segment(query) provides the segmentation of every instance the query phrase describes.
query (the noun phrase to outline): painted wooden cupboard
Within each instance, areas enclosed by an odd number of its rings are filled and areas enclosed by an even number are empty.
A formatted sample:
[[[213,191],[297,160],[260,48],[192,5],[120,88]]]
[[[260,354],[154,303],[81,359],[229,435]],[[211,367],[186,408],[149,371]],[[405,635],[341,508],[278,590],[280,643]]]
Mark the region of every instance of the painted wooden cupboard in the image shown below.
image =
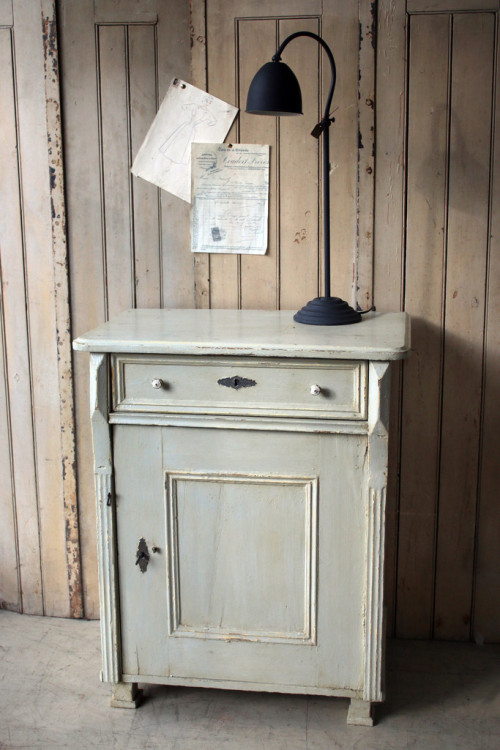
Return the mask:
[[[356,325],[332,328],[295,324],[290,312],[210,310],[131,310],[74,341],[75,350],[90,351],[91,405],[97,499],[103,678],[114,685],[112,706],[135,707],[139,696],[137,683],[157,683],[341,696],[350,698],[349,723],[372,724],[372,703],[383,700],[383,571],[390,362],[409,353],[409,319],[405,313],[373,314]]]

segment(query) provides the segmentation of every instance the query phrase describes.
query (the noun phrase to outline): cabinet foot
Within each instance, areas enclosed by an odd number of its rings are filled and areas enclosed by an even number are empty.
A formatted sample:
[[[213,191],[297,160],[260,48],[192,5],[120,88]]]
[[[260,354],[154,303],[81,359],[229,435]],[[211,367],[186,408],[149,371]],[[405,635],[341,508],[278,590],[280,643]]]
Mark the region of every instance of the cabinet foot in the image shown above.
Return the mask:
[[[137,683],[117,683],[113,685],[113,694],[110,700],[111,707],[124,708],[136,708],[140,702],[142,695],[142,690],[138,689]]]
[[[351,699],[347,719],[347,724],[363,726],[373,726],[372,707],[372,702],[358,699]]]

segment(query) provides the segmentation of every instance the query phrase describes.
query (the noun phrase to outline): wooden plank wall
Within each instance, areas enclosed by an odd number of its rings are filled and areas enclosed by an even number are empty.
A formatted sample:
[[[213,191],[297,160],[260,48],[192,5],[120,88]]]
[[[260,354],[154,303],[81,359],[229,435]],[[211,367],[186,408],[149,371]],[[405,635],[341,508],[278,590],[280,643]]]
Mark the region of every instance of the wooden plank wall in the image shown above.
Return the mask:
[[[61,159],[61,134],[54,2],[43,0],[34,7],[21,0],[0,3],[0,39],[2,116],[0,120],[0,252],[1,276],[0,335],[0,484],[0,607],[36,614],[63,616],[82,615],[73,446],[72,392],[68,294]]]
[[[456,13],[457,3],[411,1],[411,14],[386,2],[380,3],[377,96],[377,192],[375,248],[375,296],[378,309],[400,306],[413,316],[413,355],[399,374],[400,400],[394,423],[400,419],[401,440],[392,453],[393,468],[399,463],[400,485],[392,488],[389,514],[391,525],[388,586],[392,603],[393,631],[397,636],[457,640],[497,640],[500,636],[500,601],[494,594],[500,582],[500,548],[494,541],[500,533],[500,519],[495,482],[496,431],[500,402],[498,388],[499,337],[498,272],[498,13],[498,3],[473,3],[462,3]]]
[[[211,0],[206,6],[205,30],[206,51],[195,46],[193,53],[198,86],[207,85],[210,92],[241,107],[240,115],[228,137],[229,141],[271,144],[269,245],[267,254],[262,257],[215,255],[198,260],[196,271],[197,306],[241,308],[296,309],[320,293],[323,287],[321,216],[320,145],[309,133],[321,117],[330,81],[329,65],[319,46],[310,39],[296,39],[286,50],[283,58],[297,73],[302,85],[304,117],[298,118],[264,118],[245,114],[246,96],[251,79],[260,65],[269,60],[280,42],[295,30],[308,30],[325,37],[334,50],[339,74],[332,108],[336,119],[331,131],[331,201],[333,292],[355,304],[358,297],[366,307],[370,305],[372,285],[371,274],[371,254],[362,275],[366,280],[362,293],[356,289],[358,232],[357,194],[358,178],[358,90],[359,10],[357,2],[283,1]],[[371,156],[372,120],[370,75],[364,81],[367,104],[362,105],[368,114],[364,151]],[[369,206],[373,179],[366,184],[368,196],[365,224],[371,238]],[[195,59],[206,54],[206,71]],[[370,176],[373,171],[368,161],[364,168]],[[366,46],[373,51],[371,40],[366,34]]]
[[[188,204],[131,175],[129,169],[173,76],[189,79],[190,32],[188,3],[157,0],[78,0],[60,0],[59,5],[59,29],[61,44],[62,89],[64,109],[66,187],[71,293],[72,332],[75,337],[129,307],[193,307],[194,303],[192,259],[188,251]],[[89,418],[88,357],[74,356],[75,399],[83,587],[85,616],[98,617],[97,554],[91,436]]]
[[[320,116],[328,77],[312,40],[296,40],[285,52],[303,85],[306,117],[285,121],[240,115],[229,139],[272,144],[270,246],[265,257],[193,256],[188,252],[188,205],[129,176],[129,166],[171,78],[176,74],[242,107],[251,76],[285,35],[296,29],[310,29],[324,36],[334,49],[339,75],[335,96],[331,156],[333,291],[364,307],[374,298],[378,310],[408,309],[414,320],[414,354],[403,366],[395,368],[391,483],[388,495],[387,597],[390,634],[406,637],[500,641],[500,515],[496,498],[496,425],[500,411],[500,310],[498,94],[498,0],[379,0],[377,30],[375,244],[372,249],[374,36],[369,2],[330,0],[182,0],[57,0],[61,55],[67,226],[66,236],[58,116],[58,73],[53,0],[40,0],[41,17],[26,0],[0,0],[1,115],[0,122],[0,252],[2,287],[0,323],[0,606],[35,613],[98,617],[94,494],[88,409],[88,361],[80,354],[69,369],[69,311],[73,337],[129,306],[296,308],[321,289],[320,145],[307,133]],[[73,378],[75,402],[78,509],[75,500],[72,432]],[[71,309],[67,297],[67,261],[70,267]],[[84,601],[79,596],[80,554]]]

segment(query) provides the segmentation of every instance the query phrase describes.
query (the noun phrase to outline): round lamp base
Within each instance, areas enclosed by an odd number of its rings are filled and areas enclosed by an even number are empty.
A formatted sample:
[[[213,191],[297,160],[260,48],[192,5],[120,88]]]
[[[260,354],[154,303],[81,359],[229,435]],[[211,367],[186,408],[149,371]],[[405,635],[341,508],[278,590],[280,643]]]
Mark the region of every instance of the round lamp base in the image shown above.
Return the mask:
[[[357,323],[361,321],[361,315],[344,301],[337,297],[319,297],[310,301],[300,310],[293,317],[295,321],[303,324],[312,325],[321,325],[325,326],[346,325]]]

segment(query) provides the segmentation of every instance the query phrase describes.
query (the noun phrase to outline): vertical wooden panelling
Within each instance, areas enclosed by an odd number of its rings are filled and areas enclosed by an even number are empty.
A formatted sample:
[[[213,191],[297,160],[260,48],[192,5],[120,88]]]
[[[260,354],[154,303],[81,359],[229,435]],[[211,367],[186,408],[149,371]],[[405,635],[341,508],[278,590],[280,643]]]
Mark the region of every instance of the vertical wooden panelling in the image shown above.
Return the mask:
[[[22,604],[20,583],[19,554],[17,539],[15,504],[16,495],[15,468],[13,462],[13,439],[11,428],[10,386],[17,381],[10,381],[8,366],[7,336],[11,331],[9,307],[15,302],[15,287],[10,294],[9,281],[12,277],[12,262],[17,259],[22,274],[22,262],[23,252],[19,208],[19,201],[14,73],[12,63],[12,43],[11,28],[0,29],[0,63],[3,74],[0,80],[0,95],[3,111],[0,121],[0,186],[2,198],[0,202],[0,279],[1,285],[0,328],[1,338],[0,345],[0,460],[2,468],[0,475],[0,574],[0,607],[21,611]],[[41,588],[39,559],[35,549],[31,559],[36,563],[32,572],[34,585],[38,587],[39,595],[32,604],[41,612]],[[30,490],[27,499],[35,510],[36,521],[36,496],[33,482],[27,477],[26,489]],[[20,320],[23,336],[18,342],[18,348],[26,348],[26,321],[25,316]],[[14,419],[23,401],[19,404],[14,404]],[[19,279],[24,296],[22,275]],[[20,387],[26,387],[25,379]],[[32,531],[38,527],[34,523]],[[28,410],[25,414],[29,415],[29,399]]]
[[[332,294],[346,300],[356,308],[357,290],[356,268],[358,229],[358,196],[359,98],[359,41],[360,3],[373,8],[369,0],[351,1],[336,0],[330,3],[323,3],[321,33],[332,49],[337,67],[337,80],[331,111],[336,120],[330,130],[331,278]],[[323,109],[330,81],[323,54],[324,72],[322,76],[322,105]],[[367,15],[363,9],[360,15]],[[365,251],[368,246],[365,242]]]
[[[97,325],[105,319],[105,307],[100,189],[99,177],[100,169],[97,106],[96,46],[92,3],[61,2],[59,6],[59,28],[62,69],[63,125],[65,156],[66,198],[68,218],[68,237],[71,297],[72,334],[76,336]],[[88,357],[73,357],[73,367],[75,390],[76,445],[84,607],[85,616],[91,618],[98,616],[97,553],[92,448],[89,414],[88,371]]]
[[[237,26],[238,75],[240,139],[241,143],[261,143],[270,145],[270,179],[269,202],[268,247],[265,256],[241,256],[241,307],[251,309],[279,309],[279,236],[277,167],[278,153],[278,123],[274,117],[258,117],[244,113],[249,85],[257,69],[269,60],[270,52],[277,45],[277,22],[273,18],[264,20],[244,20],[239,22]]]
[[[136,291],[136,304],[138,308],[160,307],[162,298],[161,281],[161,264],[158,250],[160,246],[159,225],[159,189],[143,180],[132,176],[133,194],[133,219],[134,257],[135,261],[134,276]],[[156,40],[155,27],[151,25],[131,25],[128,29],[128,66],[129,84],[131,160],[133,160],[148,131],[148,123],[153,121],[157,107],[156,69]]]
[[[257,143],[259,139],[271,144],[270,237],[269,253],[263,257],[212,256],[202,267],[210,266],[209,296],[211,307],[271,307],[276,304],[285,309],[297,308],[322,291],[322,239],[318,242],[322,197],[320,189],[320,143],[310,136],[310,131],[322,116],[331,77],[327,59],[320,47],[309,39],[296,39],[284,50],[283,58],[295,71],[302,84],[304,117],[277,119],[274,131],[271,124],[258,122],[268,118],[249,117],[240,112],[239,139]],[[236,87],[240,107],[244,108],[249,82],[261,64],[271,59],[278,42],[295,30],[311,30],[322,35],[332,47],[339,72],[332,108],[337,120],[331,131],[331,232],[333,292],[353,302],[356,296],[358,108],[358,3],[328,3],[295,1],[285,4],[278,0],[257,2],[212,0],[207,6],[207,63],[209,92],[233,102]],[[277,25],[276,39],[272,39],[272,23]],[[371,259],[367,259],[367,267],[371,268]]]
[[[409,99],[408,118],[410,123],[407,164],[407,228],[405,308],[412,316],[412,356],[405,366],[403,385],[403,415],[401,441],[401,474],[398,579],[398,613],[396,634],[406,637],[430,637],[432,633],[435,562],[435,535],[438,498],[441,404],[443,307],[442,301],[445,273],[445,237],[446,225],[448,86],[449,31],[450,23],[447,15],[433,17],[418,16],[411,18],[409,56]]]
[[[207,56],[206,33],[206,7],[205,2],[197,1],[190,4],[191,61],[191,80],[192,84],[203,90],[207,90]],[[194,265],[194,303],[197,308],[210,308],[210,254],[202,253],[197,253],[193,255]]]
[[[19,144],[25,251],[26,304],[29,323],[29,340],[31,387],[40,537],[40,553],[45,614],[64,616],[69,615],[65,541],[64,498],[61,457],[57,333],[54,279],[49,166],[44,57],[41,8],[39,4],[36,12],[21,0],[13,2],[16,60],[16,77],[19,105],[18,110]]]
[[[74,409],[68,264],[68,252],[66,234],[66,218],[61,119],[60,74],[55,0],[41,0],[42,32],[43,41],[48,163],[50,175],[50,195],[54,305],[56,331],[57,363],[59,394],[59,433],[66,551],[67,579],[70,617],[83,617],[83,609],[79,536],[78,502],[76,486]]]
[[[497,24],[496,73],[496,108],[494,120],[494,145],[492,171],[492,188],[490,198],[490,245],[487,292],[486,297],[487,309],[485,339],[485,375],[484,379],[482,449],[480,472],[480,487],[477,542],[477,556],[475,582],[475,606],[473,614],[473,637],[478,642],[500,640],[500,597],[495,594],[499,589],[500,573],[500,506],[498,502],[498,417],[500,413],[500,198],[500,156],[499,139],[500,117],[500,59],[498,53],[498,28]]]
[[[236,88],[235,67],[236,47],[234,17],[232,13],[227,13],[227,3],[222,0],[211,0],[207,6],[207,87],[209,92],[215,96],[234,105],[236,101]],[[210,257],[210,307],[235,309],[240,307],[240,261],[238,255],[214,254]],[[228,142],[236,138],[237,125],[233,125],[227,139]]]
[[[497,541],[500,525],[496,496],[496,420],[500,408],[499,377],[498,147],[491,150],[493,75],[496,13],[444,13],[406,15],[402,8],[381,0],[379,7],[375,284],[377,309],[397,309],[401,302],[414,318],[414,354],[404,366],[401,449],[401,496],[398,514],[395,483],[388,497],[388,605],[395,611],[397,635],[467,639],[472,629],[477,640],[498,640],[500,558]],[[193,258],[188,249],[188,205],[130,177],[128,168],[172,76],[189,77],[189,4],[148,0],[145,4],[62,0],[59,5],[63,53],[66,163],[73,332],[75,336],[129,305],[189,307],[194,303],[216,307],[296,307],[317,293],[322,271],[315,233],[320,222],[305,204],[313,194],[318,212],[319,151],[308,130],[319,118],[329,77],[322,58],[322,77],[317,77],[319,50],[307,39],[293,42],[284,55],[301,80],[307,114],[292,121],[241,115],[229,138],[271,144],[270,245],[265,257],[216,256],[199,260],[201,285],[194,289]],[[57,317],[46,138],[48,113],[44,102],[42,25],[22,2],[14,2],[14,31],[0,28],[2,114],[0,138],[1,312],[0,458],[4,464],[0,492],[14,501],[2,504],[0,515],[1,586],[0,596],[7,607],[38,613],[69,613],[61,457]],[[331,151],[333,292],[353,300],[359,280],[367,288],[371,259],[367,248],[356,258],[356,210],[364,204],[357,192],[358,3],[289,1],[211,0],[207,7],[208,91],[244,108],[248,83],[258,67],[272,56],[278,39],[298,28],[316,30],[331,44],[339,70]],[[75,359],[77,404],[80,528],[84,567],[85,614],[93,618],[98,611],[95,547],[95,509],[88,424],[88,362],[81,355]],[[204,59],[204,25],[195,2],[196,39]],[[405,23],[409,19],[408,78],[405,73]],[[393,476],[397,474],[398,442],[392,441]],[[406,181],[403,175],[405,123],[407,127]],[[39,87],[32,72],[40,68]],[[400,416],[397,400],[393,420]]]
[[[374,220],[374,182],[373,175],[375,167],[375,119],[374,115],[375,103],[375,76],[374,53],[376,38],[376,3],[359,3],[359,103],[358,124],[359,136],[357,189],[358,195],[357,218],[357,258],[356,281],[357,300],[362,309],[369,309],[373,303],[373,242]]]
[[[9,422],[9,408],[7,387],[5,352],[5,341],[3,325],[3,320],[0,319],[0,333],[1,337],[0,360],[0,458],[2,469],[0,476],[0,559],[2,563],[0,567],[0,609],[7,609],[13,611],[21,611],[21,592],[19,572],[19,559],[17,545],[17,533],[14,500],[15,500],[11,459],[11,452]],[[0,30],[0,39],[2,34]]]
[[[330,66],[321,48],[314,40],[307,38],[294,39],[284,50],[283,59],[297,74],[301,87],[303,116],[280,118],[280,154],[279,173],[280,181],[279,200],[281,252],[280,257],[280,308],[285,309],[299,309],[311,299],[319,296],[319,272],[323,243],[319,241],[318,223],[321,200],[319,188],[319,141],[311,136],[310,132],[323,115],[320,99],[320,61],[326,78],[331,79]],[[319,18],[301,18],[279,21],[279,40],[280,44],[289,34],[303,30],[319,34]]]
[[[162,307],[192,308],[194,304],[194,286],[193,255],[190,251],[190,237],[189,230],[190,204],[162,190],[161,195],[161,233],[162,285]],[[158,64],[158,86],[161,100],[172,79],[176,76],[189,80],[190,46],[189,4],[188,0],[182,0],[172,3],[161,0],[155,0],[158,14],[157,34]]]
[[[79,555],[74,478],[72,391],[63,181],[62,176],[60,112],[55,9],[53,0],[41,0],[34,8],[19,0],[14,0],[6,12],[6,3],[0,9],[0,22],[12,24],[1,29],[0,50],[3,74],[1,86],[2,109],[0,147],[0,251],[2,287],[1,356],[2,373],[1,444],[5,469],[2,479],[2,583],[0,597],[5,605],[29,613],[63,616],[80,616]]]
[[[130,176],[129,167],[173,76],[189,79],[189,5],[187,0],[175,4],[161,0],[128,1],[86,0],[77,3],[61,0],[59,18],[63,81],[65,151],[73,333],[74,337],[128,307],[193,306],[193,261],[188,247],[189,205],[163,192],[159,198],[157,188]],[[74,359],[81,541],[86,617],[96,617],[99,612],[96,550],[95,499],[92,472],[92,454],[88,412],[88,360],[77,355]]]
[[[2,544],[8,551],[8,557],[19,565],[19,580],[22,588],[18,598],[19,605],[24,611],[35,614],[43,614],[43,606],[38,517],[38,500],[34,456],[28,324],[26,312],[25,257],[22,217],[22,203],[19,182],[19,162],[17,128],[17,93],[13,59],[12,34],[11,29],[1,29],[2,76],[0,82],[3,109],[1,121],[0,160],[2,198],[0,208],[2,299],[3,332],[5,339],[3,353],[6,397],[5,420],[2,424],[3,439],[9,443],[10,461],[4,465],[12,471],[12,491],[2,497],[14,504],[17,526],[23,531],[20,539],[12,536],[14,519],[2,531]],[[9,519],[9,507],[4,510]]]
[[[492,81],[494,38],[494,16],[490,14],[456,15],[453,25],[452,97],[451,101],[447,275],[445,297],[445,336],[439,515],[436,580],[435,633],[437,637],[455,640],[469,639],[471,614],[480,431],[486,267],[488,239]]]
[[[396,53],[406,48],[406,15],[404,4],[395,4],[388,0],[380,0],[378,4],[376,82],[376,165],[374,227],[374,248],[373,267],[375,300],[378,311],[400,310],[402,293],[401,282],[404,259],[403,236],[404,176],[404,159],[406,108],[405,84],[406,55]],[[400,363],[394,363],[391,377],[391,408],[386,523],[386,566],[385,597],[389,616],[387,626],[388,635],[394,635],[394,620],[396,605],[398,538],[399,523],[400,399],[402,367]]]
[[[102,181],[104,269],[106,280],[107,302],[107,316],[112,317],[125,310],[135,306],[135,293],[134,272],[135,262],[132,230],[131,195],[131,180],[129,168],[128,65],[128,43],[126,27],[121,25],[99,25],[98,30],[98,45]]]
[[[398,293],[413,319],[413,355],[404,365],[401,449],[401,486],[397,566],[396,634],[405,637],[431,637],[455,639],[499,640],[498,609],[493,591],[499,586],[500,566],[494,534],[498,526],[494,439],[498,410],[495,377],[498,372],[498,323],[495,298],[497,261],[494,229],[496,212],[491,157],[497,150],[491,129],[493,96],[497,95],[493,77],[497,18],[492,13],[437,13],[406,16],[384,1],[379,14],[378,98],[377,209],[375,261],[377,301],[386,292],[396,304]],[[405,278],[398,284],[398,263],[391,267],[389,250],[380,242],[399,241],[398,225],[406,231]],[[408,96],[406,186],[402,178],[402,131],[405,88]],[[409,29],[408,79],[405,75],[404,25]],[[406,207],[393,197],[403,196],[406,187]]]

